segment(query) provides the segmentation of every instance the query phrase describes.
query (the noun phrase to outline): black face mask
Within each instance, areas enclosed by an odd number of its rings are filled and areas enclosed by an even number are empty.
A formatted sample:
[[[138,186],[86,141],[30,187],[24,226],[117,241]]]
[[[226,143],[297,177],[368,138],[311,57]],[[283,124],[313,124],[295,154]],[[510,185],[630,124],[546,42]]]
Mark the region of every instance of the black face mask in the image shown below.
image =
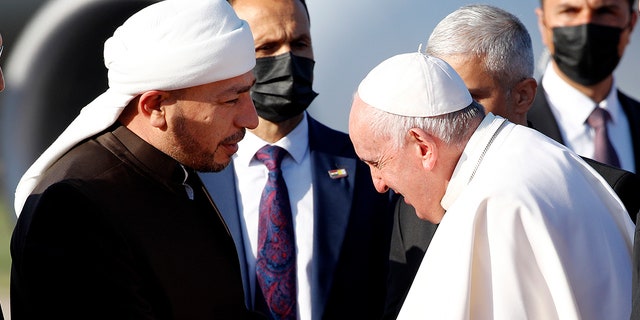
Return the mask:
[[[553,40],[555,51],[552,57],[560,70],[573,81],[586,86],[596,84],[603,80],[612,73],[620,61],[620,57],[618,53],[618,46],[621,34],[623,29],[616,27],[612,27],[593,24],[585,24],[576,26],[553,28]]]
[[[272,122],[278,123],[300,114],[307,109],[317,94],[312,89],[314,61],[310,59],[296,56],[290,52],[280,55],[256,59],[256,65],[253,71],[257,81],[250,91],[258,116]]]

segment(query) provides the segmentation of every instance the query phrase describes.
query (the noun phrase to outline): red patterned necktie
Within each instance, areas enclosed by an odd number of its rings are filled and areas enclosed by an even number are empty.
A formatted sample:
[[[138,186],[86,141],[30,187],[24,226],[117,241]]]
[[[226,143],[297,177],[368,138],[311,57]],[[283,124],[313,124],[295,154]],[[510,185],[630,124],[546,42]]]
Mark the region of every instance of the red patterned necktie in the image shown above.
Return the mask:
[[[297,315],[296,308],[296,263],[294,234],[291,209],[287,188],[280,167],[282,159],[287,151],[277,146],[265,145],[256,154],[256,158],[265,164],[268,169],[268,179],[261,197],[259,211],[258,248],[256,266],[256,273],[258,282],[272,317],[276,319],[296,319]]]
[[[611,118],[611,117],[607,110],[597,106],[588,117],[587,122],[595,131],[594,142],[594,160],[608,164],[616,167],[620,167],[618,156],[609,138],[607,131],[607,123]]]

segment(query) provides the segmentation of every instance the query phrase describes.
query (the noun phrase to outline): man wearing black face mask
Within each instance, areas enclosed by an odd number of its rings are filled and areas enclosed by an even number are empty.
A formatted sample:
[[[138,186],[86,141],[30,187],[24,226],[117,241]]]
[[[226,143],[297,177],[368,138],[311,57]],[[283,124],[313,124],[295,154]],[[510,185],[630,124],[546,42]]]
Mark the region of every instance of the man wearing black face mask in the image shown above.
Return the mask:
[[[540,82],[535,101],[527,116],[537,129],[581,155],[636,173],[640,171],[640,104],[617,89],[613,73],[629,41],[638,16],[634,0],[613,0],[607,1],[585,0],[541,0],[541,6],[536,11],[542,39],[552,57]],[[596,115],[602,116],[598,122]]]
[[[392,222],[389,193],[380,194],[375,191],[368,166],[358,159],[347,134],[328,128],[314,119],[305,111],[317,94],[312,90],[314,65],[309,16],[303,0],[231,0],[231,4],[240,18],[247,20],[253,33],[256,54],[255,83],[251,93],[259,118],[259,127],[247,132],[230,166],[220,173],[201,175],[203,181],[212,194],[234,238],[242,270],[246,304],[252,309],[262,311],[273,319],[381,319],[384,306],[388,252]],[[266,146],[278,146],[284,155],[279,168],[267,173],[268,162],[261,162],[264,157],[260,151]],[[277,192],[271,194],[269,190],[281,190],[280,177],[285,181],[287,199]],[[270,183],[267,176],[277,177],[272,188],[264,188]],[[267,205],[285,204],[271,208],[271,216],[266,216]],[[282,258],[274,262],[271,257]]]

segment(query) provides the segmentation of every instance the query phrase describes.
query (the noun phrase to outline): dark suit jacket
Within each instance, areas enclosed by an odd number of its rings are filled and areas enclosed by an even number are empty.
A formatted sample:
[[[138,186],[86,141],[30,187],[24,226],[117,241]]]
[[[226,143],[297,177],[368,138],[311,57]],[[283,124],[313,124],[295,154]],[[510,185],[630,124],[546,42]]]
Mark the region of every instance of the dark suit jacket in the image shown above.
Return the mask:
[[[385,295],[385,285],[391,224],[391,214],[389,193],[380,194],[375,191],[367,165],[358,160],[347,134],[330,129],[308,116],[314,207],[314,243],[311,279],[313,312],[313,319],[379,319],[382,314]],[[222,172],[201,174],[203,181],[219,207],[235,239],[243,274],[245,291],[250,293],[248,278],[256,275],[248,275],[242,234],[247,231],[242,228],[236,193],[235,171],[231,165]],[[327,170],[345,168],[348,174],[346,178],[330,179]],[[251,305],[251,299],[247,296],[247,305]]]
[[[222,218],[210,201],[195,171],[187,182],[195,191],[195,200],[190,200],[183,184],[185,173],[176,161],[146,143],[123,126],[77,145],[53,165],[27,202],[18,220],[12,237],[11,310],[13,319],[220,319],[250,318],[245,306],[239,265],[233,240]]]

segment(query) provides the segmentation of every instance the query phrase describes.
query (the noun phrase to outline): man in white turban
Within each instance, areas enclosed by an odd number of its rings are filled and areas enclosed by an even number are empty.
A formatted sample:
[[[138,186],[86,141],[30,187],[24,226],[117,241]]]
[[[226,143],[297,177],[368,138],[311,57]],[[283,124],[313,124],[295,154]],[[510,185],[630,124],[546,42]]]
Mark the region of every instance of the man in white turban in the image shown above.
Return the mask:
[[[104,58],[108,69],[109,89],[86,107],[60,136],[25,173],[16,190],[15,210],[19,217],[12,238],[11,312],[14,319],[244,319],[256,316],[246,310],[239,264],[234,243],[220,214],[194,171],[219,171],[228,164],[247,128],[256,128],[258,120],[249,92],[255,80],[252,70],[255,64],[252,35],[246,22],[238,18],[225,0],[166,0],[149,6],[130,17],[105,43]]]
[[[484,108],[472,99],[463,81],[445,61],[419,53],[392,56],[373,69],[359,85],[350,114],[349,133],[359,157],[370,166],[374,183],[379,193],[391,189],[404,196],[405,201],[414,206],[419,217],[439,225],[426,253],[400,312],[398,319],[628,319],[631,311],[631,256],[634,226],[622,203],[608,184],[576,154],[538,132],[489,113],[485,115]]]

